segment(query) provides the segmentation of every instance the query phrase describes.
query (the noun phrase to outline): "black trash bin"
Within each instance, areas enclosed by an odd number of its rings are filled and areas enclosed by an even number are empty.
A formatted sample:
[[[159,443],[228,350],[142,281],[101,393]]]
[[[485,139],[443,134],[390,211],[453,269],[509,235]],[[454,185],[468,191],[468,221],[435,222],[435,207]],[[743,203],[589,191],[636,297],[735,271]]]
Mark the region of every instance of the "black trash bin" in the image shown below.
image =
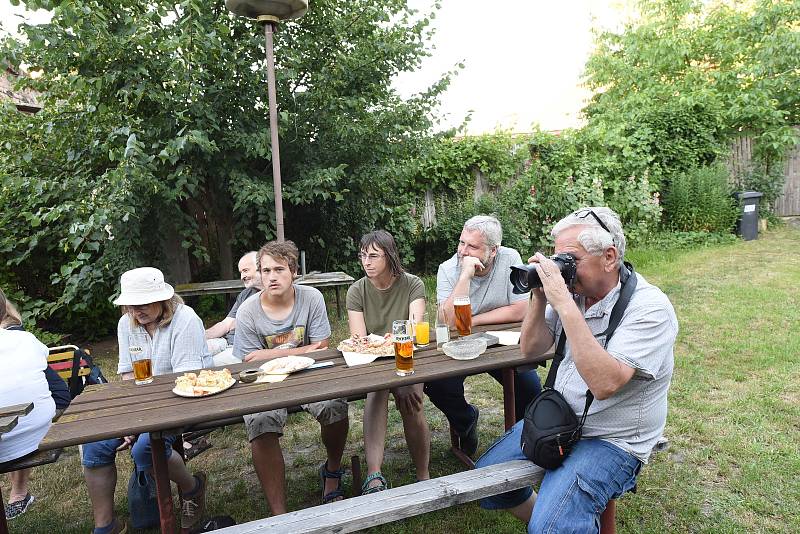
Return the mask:
[[[737,233],[745,240],[755,240],[758,236],[758,207],[759,201],[763,194],[759,192],[752,191],[736,192],[734,196],[740,201],[741,211],[737,225]]]

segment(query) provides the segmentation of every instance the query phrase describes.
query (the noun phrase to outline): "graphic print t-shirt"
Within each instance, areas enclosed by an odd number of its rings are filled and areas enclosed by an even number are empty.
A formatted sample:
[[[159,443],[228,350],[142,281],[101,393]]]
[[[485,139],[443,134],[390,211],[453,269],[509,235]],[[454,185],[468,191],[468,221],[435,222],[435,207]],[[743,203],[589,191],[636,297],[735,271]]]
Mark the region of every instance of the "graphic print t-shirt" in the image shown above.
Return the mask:
[[[263,349],[294,348],[330,338],[331,330],[322,293],[315,288],[294,284],[295,296],[295,304],[288,316],[281,320],[274,320],[265,314],[261,305],[260,294],[246,300],[240,307],[237,313],[236,335],[234,340],[233,355],[241,360],[250,352]]]
[[[298,326],[287,331],[263,336],[263,342],[266,349],[284,349],[295,348],[303,345],[305,337],[305,326]]]

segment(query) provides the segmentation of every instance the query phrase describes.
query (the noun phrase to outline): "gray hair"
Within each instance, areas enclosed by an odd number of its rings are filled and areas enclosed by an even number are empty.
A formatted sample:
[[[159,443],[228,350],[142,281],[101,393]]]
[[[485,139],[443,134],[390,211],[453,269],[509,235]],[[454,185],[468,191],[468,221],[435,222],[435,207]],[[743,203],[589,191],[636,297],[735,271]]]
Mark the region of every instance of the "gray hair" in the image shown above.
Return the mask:
[[[584,207],[557,221],[550,234],[555,238],[565,229],[575,226],[584,226],[588,227],[579,234],[577,240],[590,255],[599,256],[608,248],[613,246],[617,249],[619,257],[618,264],[621,268],[623,264],[626,245],[626,240],[619,217],[614,211],[607,207]],[[609,228],[607,232],[589,212],[593,213]]]
[[[463,227],[464,230],[477,231],[484,237],[486,244],[489,248],[497,247],[501,244],[502,236],[502,228],[498,219],[494,217],[486,215],[476,215],[466,221]]]

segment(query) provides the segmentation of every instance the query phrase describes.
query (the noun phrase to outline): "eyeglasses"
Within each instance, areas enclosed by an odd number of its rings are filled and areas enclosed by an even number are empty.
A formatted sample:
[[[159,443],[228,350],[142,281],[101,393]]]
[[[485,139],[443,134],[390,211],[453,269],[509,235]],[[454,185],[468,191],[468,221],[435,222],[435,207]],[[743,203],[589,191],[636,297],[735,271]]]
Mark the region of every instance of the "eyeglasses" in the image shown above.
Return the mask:
[[[606,225],[600,218],[593,210],[589,208],[585,208],[577,211],[572,214],[580,218],[586,218],[590,215],[595,219],[602,229],[611,234],[613,240],[613,234]]]
[[[358,258],[363,262],[369,261],[370,262],[374,262],[385,256],[384,254],[379,254],[373,253],[367,254],[362,252],[358,254]]]

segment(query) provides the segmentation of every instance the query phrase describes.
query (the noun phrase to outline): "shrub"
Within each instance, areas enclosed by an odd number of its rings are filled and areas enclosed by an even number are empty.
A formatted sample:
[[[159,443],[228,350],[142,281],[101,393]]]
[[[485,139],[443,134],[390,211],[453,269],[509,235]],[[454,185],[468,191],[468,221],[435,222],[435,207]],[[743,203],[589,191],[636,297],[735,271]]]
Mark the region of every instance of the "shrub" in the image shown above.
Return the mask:
[[[732,178],[731,185],[736,191],[754,191],[761,192],[764,196],[760,199],[759,206],[760,216],[765,217],[771,214],[774,207],[775,202],[782,193],[786,177],[783,162],[769,164],[758,161],[753,163],[742,173]]]
[[[728,183],[728,172],[721,164],[694,168],[674,176],[665,197],[665,221],[668,227],[674,230],[689,232],[697,231],[701,232],[724,233],[731,231],[736,221],[738,213],[736,202],[731,195],[731,189]]]

